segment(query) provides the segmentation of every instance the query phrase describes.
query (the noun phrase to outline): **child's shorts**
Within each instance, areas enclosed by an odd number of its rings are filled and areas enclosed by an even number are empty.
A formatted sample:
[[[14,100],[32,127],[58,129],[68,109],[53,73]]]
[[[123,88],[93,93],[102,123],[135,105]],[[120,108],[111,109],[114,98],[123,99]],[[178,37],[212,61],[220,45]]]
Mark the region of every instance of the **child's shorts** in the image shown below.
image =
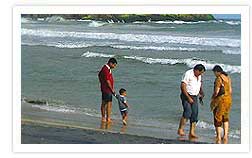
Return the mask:
[[[129,113],[128,112],[128,110],[126,109],[122,109],[121,111],[120,109],[121,115]]]

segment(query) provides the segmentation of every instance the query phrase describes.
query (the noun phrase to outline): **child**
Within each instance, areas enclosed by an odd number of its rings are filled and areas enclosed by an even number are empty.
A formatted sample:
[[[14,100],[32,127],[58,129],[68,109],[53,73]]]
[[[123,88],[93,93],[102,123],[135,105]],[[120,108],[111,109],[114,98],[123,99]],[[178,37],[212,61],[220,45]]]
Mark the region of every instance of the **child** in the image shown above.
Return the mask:
[[[120,95],[115,94],[116,99],[117,98],[119,106],[119,109],[121,113],[122,117],[123,125],[127,125],[128,114],[128,110],[129,106],[127,103],[126,98],[127,94],[125,89],[121,88],[119,91],[119,93]]]

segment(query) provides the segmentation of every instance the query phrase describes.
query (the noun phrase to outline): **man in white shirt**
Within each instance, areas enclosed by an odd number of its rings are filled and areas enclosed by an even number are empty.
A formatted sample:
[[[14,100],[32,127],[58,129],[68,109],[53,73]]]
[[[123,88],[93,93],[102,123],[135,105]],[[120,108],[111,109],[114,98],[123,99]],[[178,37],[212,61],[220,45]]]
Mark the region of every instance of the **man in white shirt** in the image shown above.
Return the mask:
[[[189,118],[190,122],[190,127],[189,138],[198,138],[196,134],[195,133],[196,124],[198,120],[198,96],[203,99],[204,95],[202,85],[202,75],[205,71],[205,67],[201,64],[197,64],[194,68],[189,70],[185,72],[184,76],[182,77],[181,86],[181,94],[180,96],[182,101],[183,109],[183,114],[180,120],[180,122],[178,130],[178,135],[183,136],[185,136],[184,128],[186,123]]]

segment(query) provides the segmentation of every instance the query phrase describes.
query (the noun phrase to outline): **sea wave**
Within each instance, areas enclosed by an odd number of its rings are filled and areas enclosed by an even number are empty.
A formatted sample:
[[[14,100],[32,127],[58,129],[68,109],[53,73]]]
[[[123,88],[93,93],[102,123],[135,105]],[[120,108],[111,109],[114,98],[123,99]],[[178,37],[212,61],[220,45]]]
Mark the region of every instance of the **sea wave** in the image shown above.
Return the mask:
[[[229,20],[212,20],[208,21],[197,21],[193,22],[185,21],[154,21],[151,23],[164,24],[179,24],[177,25],[186,24],[195,24],[210,23],[220,23],[220,24],[222,23],[230,25],[240,25],[241,23],[241,21]]]
[[[21,21],[21,23],[25,24],[26,23],[38,23],[39,19],[38,21],[34,20],[31,18],[23,18],[22,16]]]
[[[113,40],[131,42],[152,43],[161,43],[182,44],[192,45],[213,46],[217,46],[236,47],[240,47],[240,40],[238,39],[222,38],[211,38],[182,36],[160,35],[138,34],[128,34],[106,33],[102,33],[80,32],[74,32],[60,31],[56,31],[40,29],[24,29],[24,27],[21,31],[22,36],[23,35],[43,37],[51,37],[49,38],[57,37],[66,38],[64,37],[87,39],[108,40]]]
[[[21,18],[21,23],[30,23],[31,21],[31,19],[27,18]]]
[[[176,51],[201,51],[201,49],[194,48],[178,47],[166,47],[160,46],[162,47],[154,46],[137,46],[121,45],[113,45],[109,47],[120,49],[126,49],[141,50],[154,50],[163,51],[167,50]]]
[[[220,65],[224,70],[225,71],[231,73],[241,73],[241,66],[227,65],[228,64],[217,63],[213,61],[209,61],[196,58],[178,59],[157,58],[144,57],[138,56],[121,56],[125,59],[129,59],[139,61],[148,64],[155,64],[170,65],[183,64],[189,67],[189,68],[193,68],[196,64],[203,64],[206,68],[208,70],[212,70],[212,68],[216,65]],[[89,58],[92,57],[101,57],[105,58],[114,57],[115,55],[99,53],[91,52],[90,53],[89,51],[84,53],[80,56]]]
[[[87,25],[90,27],[100,27],[105,25],[108,23],[96,21],[90,21],[92,22]]]
[[[141,50],[149,50],[166,51],[175,51],[192,52],[200,52],[198,51],[207,52],[221,52],[225,54],[240,54],[240,49],[228,48],[204,48],[206,49],[201,48],[183,47],[178,46],[178,47],[160,46],[138,46],[120,45],[110,45],[110,47],[120,49],[124,49]]]
[[[176,21],[156,21],[152,23],[163,24],[194,24],[203,23],[207,23],[207,21],[200,21],[192,22],[184,21],[180,21],[174,20]]]
[[[84,114],[88,116],[99,117],[100,117],[100,115],[98,111],[94,109],[91,109],[86,107],[80,106],[68,105],[63,102],[59,101],[45,100],[37,99],[31,100],[33,99],[28,99],[24,97],[23,99],[22,97],[22,102],[29,103],[33,108],[37,108],[43,110],[55,112],[66,113],[73,113]],[[80,107],[82,108],[77,108]]]
[[[205,129],[215,130],[215,128],[213,124],[205,122],[206,121],[198,121],[197,123],[197,127]],[[230,130],[229,133],[229,137],[236,138],[236,139],[240,139],[240,130]]]
[[[100,53],[88,52],[90,51],[84,53],[80,56],[89,58],[92,57],[99,57],[110,58],[115,56],[116,55],[112,55]]]
[[[52,111],[56,112],[71,113],[75,113],[76,111],[76,110],[68,108],[70,107],[65,106],[61,105],[63,106],[57,106],[43,105],[38,105],[34,104],[33,106],[32,104],[32,107],[42,109],[40,110]]]
[[[44,20],[49,23],[61,22],[65,22],[66,21],[63,17],[59,16],[50,16],[52,17],[48,17]]]
[[[231,25],[240,25],[241,23],[241,21],[229,20],[219,20],[215,22],[220,23],[225,23]]]
[[[179,47],[161,46],[143,46],[145,45],[139,46],[135,46],[116,44],[118,43],[112,42],[95,43],[89,42],[90,43],[82,42],[74,42],[70,41],[58,42],[49,43],[48,41],[40,41],[36,43],[33,40],[33,43],[29,42],[22,41],[22,45],[35,46],[44,46],[62,48],[68,48],[72,49],[77,48],[99,47],[108,47],[118,49],[122,49],[141,50],[147,50],[166,51],[173,51],[192,52],[220,52],[226,54],[240,54],[240,49],[228,48],[201,48],[185,47],[177,46]]]

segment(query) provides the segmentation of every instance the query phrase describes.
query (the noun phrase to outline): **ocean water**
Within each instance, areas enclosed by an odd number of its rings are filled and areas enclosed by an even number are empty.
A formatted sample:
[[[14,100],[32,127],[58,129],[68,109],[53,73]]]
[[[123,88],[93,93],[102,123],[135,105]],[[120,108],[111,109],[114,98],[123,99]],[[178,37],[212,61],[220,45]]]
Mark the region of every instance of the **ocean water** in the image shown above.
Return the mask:
[[[201,63],[205,66],[207,70],[203,77],[205,94],[204,105],[199,107],[199,121],[197,125],[197,133],[202,137],[202,141],[213,143],[215,133],[209,105],[213,89],[214,76],[211,70],[215,64],[221,65],[225,71],[229,73],[232,79],[233,95],[233,103],[230,118],[230,143],[240,143],[241,113],[241,53],[240,49],[241,41],[241,21],[230,20],[226,21],[222,20],[205,22],[201,21],[197,22],[169,21],[120,23],[85,20],[65,20],[61,18],[49,18],[40,20],[22,19],[21,31],[22,41],[21,53],[22,74],[21,78],[22,84],[22,100],[44,101],[45,104],[32,103],[31,107],[42,111],[45,117],[67,123],[85,122],[85,126],[95,127],[99,126],[101,95],[99,83],[97,76],[99,70],[106,63],[110,57],[115,57],[119,64],[113,71],[115,82],[115,89],[125,88],[128,93],[128,102],[131,106],[129,113],[129,124],[126,133],[166,138],[176,137],[179,120],[182,114],[182,107],[180,99],[180,84],[183,73],[187,70],[193,68],[196,64]],[[116,130],[121,125],[119,109],[115,98],[113,104],[112,118],[116,120],[111,130]],[[41,119],[42,115],[38,112],[32,115],[33,118]],[[188,133],[189,124],[187,124],[186,129]]]

